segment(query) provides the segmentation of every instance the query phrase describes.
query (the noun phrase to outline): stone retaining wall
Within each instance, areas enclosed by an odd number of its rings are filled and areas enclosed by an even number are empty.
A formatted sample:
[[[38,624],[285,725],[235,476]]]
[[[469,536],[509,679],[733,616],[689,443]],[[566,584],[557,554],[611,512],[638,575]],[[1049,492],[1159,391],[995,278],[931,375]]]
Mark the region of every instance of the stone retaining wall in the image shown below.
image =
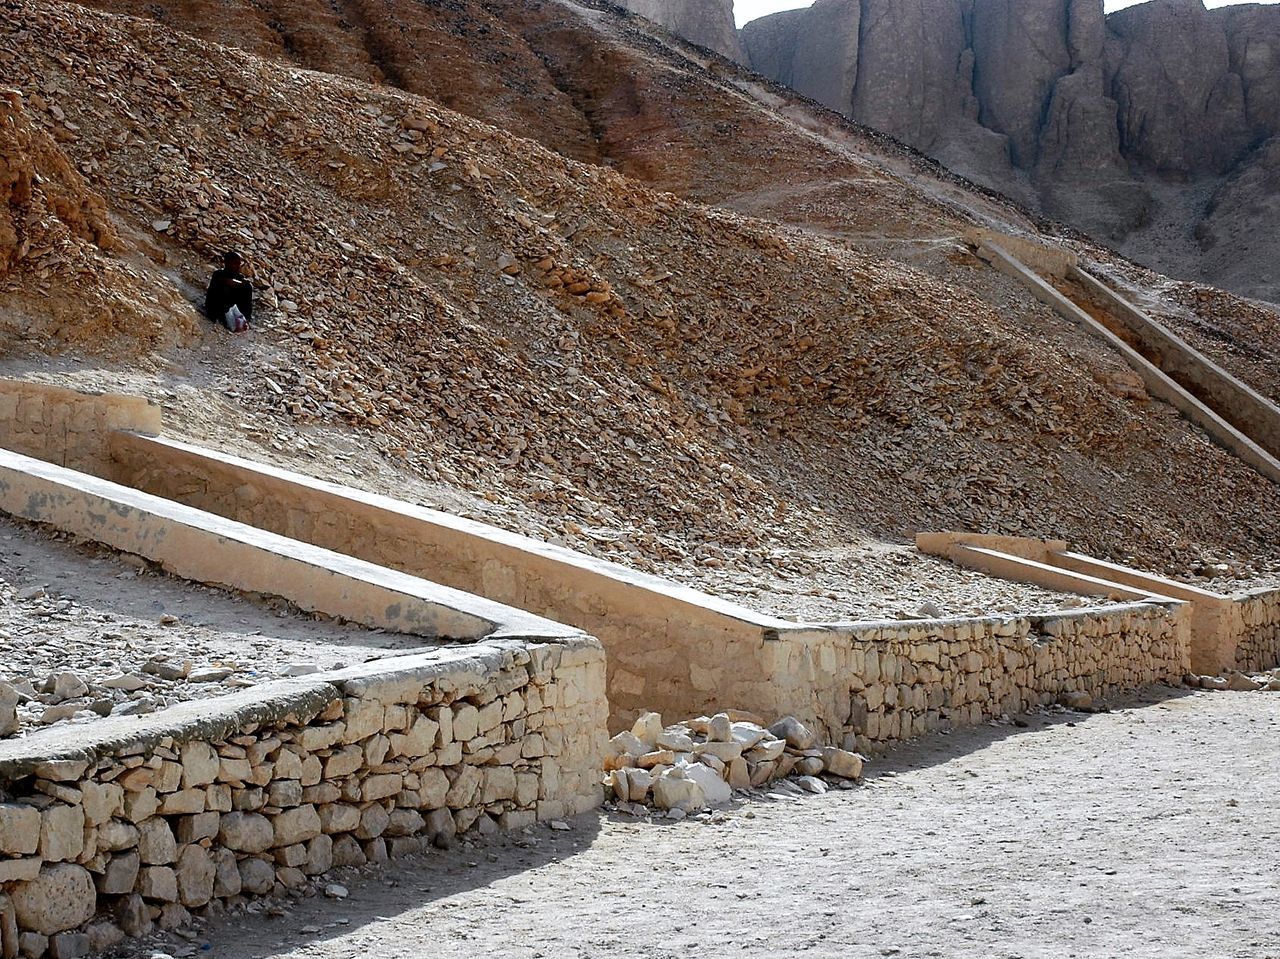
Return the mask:
[[[642,711],[655,710],[669,716],[691,716],[729,706],[748,708],[763,679],[758,669],[725,668],[738,657],[751,662],[768,637],[803,635],[805,628],[638,571],[477,522],[167,438],[118,433],[111,436],[115,481],[189,506],[417,576],[581,629],[603,641],[608,653],[611,728],[627,728]]]
[[[0,957],[79,956],[151,930],[181,926],[191,914],[303,886],[328,870],[413,853],[460,832],[510,829],[592,808],[601,800],[599,780],[605,737],[604,653],[598,641],[589,637],[548,644],[496,641],[373,663],[343,671],[274,683],[209,702],[183,704],[148,717],[118,718],[0,743]]]
[[[1265,589],[1250,592],[1235,598],[1243,625],[1235,652],[1235,667],[1243,671],[1270,669],[1280,665],[1280,589]]]
[[[103,477],[109,476],[111,462],[106,438],[115,430],[126,429],[145,434],[158,434],[161,428],[161,408],[141,397],[113,394],[89,394],[27,381],[0,379],[0,447]]]
[[[1051,703],[1067,692],[1086,693],[1096,699],[1159,682],[1178,683],[1189,668],[1187,607],[1182,603],[1145,602],[1047,615],[857,624],[770,646],[775,660],[762,670],[777,698],[769,713],[790,713],[815,723],[829,743],[866,752],[879,752],[892,742],[951,725],[965,725]]]

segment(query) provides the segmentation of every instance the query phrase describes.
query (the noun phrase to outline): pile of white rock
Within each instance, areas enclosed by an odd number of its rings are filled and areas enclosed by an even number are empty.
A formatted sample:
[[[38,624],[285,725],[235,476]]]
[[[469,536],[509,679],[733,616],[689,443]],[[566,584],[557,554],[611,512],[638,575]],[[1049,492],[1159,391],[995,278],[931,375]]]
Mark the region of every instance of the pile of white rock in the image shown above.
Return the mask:
[[[798,788],[816,794],[827,790],[825,777],[849,783],[860,778],[864,759],[856,753],[819,744],[817,734],[789,715],[766,727],[758,716],[734,710],[665,727],[659,714],[652,712],[642,714],[631,729],[612,737],[606,758],[604,786],[613,793],[620,809],[638,814],[653,806],[676,818],[729,801],[735,790],[747,790],[793,776]]]
[[[1280,691],[1280,668],[1270,670],[1246,673],[1235,671],[1228,671],[1220,676],[1199,675],[1191,674],[1184,676],[1184,684],[1190,687],[1214,690],[1245,691]]]

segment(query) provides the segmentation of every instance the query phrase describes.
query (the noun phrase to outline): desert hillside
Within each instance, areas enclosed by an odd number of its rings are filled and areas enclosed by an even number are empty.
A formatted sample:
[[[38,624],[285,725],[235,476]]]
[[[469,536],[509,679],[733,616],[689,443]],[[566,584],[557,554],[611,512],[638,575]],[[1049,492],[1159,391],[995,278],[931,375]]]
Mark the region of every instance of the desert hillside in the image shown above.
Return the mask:
[[[0,25],[0,71],[17,92],[3,100],[8,230],[0,229],[0,306],[8,372],[144,392],[165,400],[181,433],[454,509],[730,593],[762,578],[777,592],[807,594],[821,581],[825,616],[870,610],[915,561],[895,550],[917,529],[947,527],[1064,537],[1096,552],[1190,575],[1194,567],[1257,577],[1276,561],[1277,490],[1141,390],[1120,358],[969,254],[963,232],[976,222],[1034,231],[1027,215],[890,142],[821,112],[616,10],[566,3],[429,5],[396,22],[359,3],[335,22],[302,1],[222,19],[207,4],[147,4],[150,20],[49,0],[5,0]],[[245,251],[261,291],[262,318],[251,337],[230,339],[196,314],[207,271],[229,245]],[[1153,276],[1075,238],[1078,250],[1123,271],[1179,316],[1188,288]],[[1202,328],[1227,343],[1246,307],[1225,294]],[[947,586],[917,582],[911,602]],[[465,75],[449,97],[436,88]]]

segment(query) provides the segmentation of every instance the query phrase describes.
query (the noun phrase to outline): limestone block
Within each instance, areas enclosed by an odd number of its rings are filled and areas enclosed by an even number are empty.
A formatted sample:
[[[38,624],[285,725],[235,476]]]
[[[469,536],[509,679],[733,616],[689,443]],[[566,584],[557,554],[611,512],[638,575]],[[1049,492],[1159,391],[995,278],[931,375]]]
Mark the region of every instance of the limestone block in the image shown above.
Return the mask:
[[[361,799],[366,802],[374,801],[394,796],[403,789],[403,775],[398,773],[389,773],[369,776],[363,783],[361,791]]]
[[[222,757],[220,761],[217,781],[230,784],[239,784],[249,781],[253,774],[253,767],[247,758]]]
[[[449,808],[457,810],[470,806],[475,802],[481,785],[482,776],[478,769],[471,766],[464,766],[450,787],[445,798],[445,803]]]
[[[34,880],[39,874],[44,861],[37,857],[0,860],[0,883],[5,883],[17,881],[27,881]]]
[[[64,932],[50,937],[48,949],[51,959],[76,959],[88,955],[90,948],[90,939],[86,933]]]
[[[323,832],[329,834],[353,831],[359,826],[361,818],[361,811],[357,806],[346,804],[334,803],[317,807],[317,812],[320,818]]]
[[[205,811],[207,803],[207,794],[204,788],[190,788],[167,794],[162,796],[158,812],[162,815],[169,815],[192,814]]]
[[[97,827],[97,845],[100,850],[111,852],[130,849],[137,845],[139,834],[138,827],[122,819],[112,819]]]
[[[277,866],[296,867],[301,866],[306,860],[306,844],[299,843],[289,846],[276,848],[273,852],[273,857]]]
[[[19,928],[48,936],[75,928],[92,918],[96,909],[96,891],[91,874],[81,866],[68,863],[46,864],[34,880],[13,885],[10,896]]]
[[[123,788],[114,783],[103,784],[89,781],[81,784],[82,802],[86,825],[96,826],[123,812]]]
[[[355,832],[356,838],[367,841],[378,838],[385,832],[390,820],[390,815],[384,807],[376,803],[368,806],[362,811],[359,825]]]
[[[149,909],[140,894],[133,894],[124,897],[117,902],[115,909],[116,920],[122,930],[129,936],[139,937],[149,935],[152,930],[152,923]]]
[[[463,704],[456,708],[453,715],[452,732],[454,741],[463,742],[468,741],[476,737],[479,731],[479,711],[473,706],[469,704]]]
[[[260,858],[250,857],[239,861],[237,867],[241,881],[242,892],[251,894],[262,895],[269,894],[274,888],[276,876],[276,870],[270,863]]]
[[[133,789],[125,786],[126,791],[124,797],[124,817],[136,824],[153,816],[159,808],[159,802],[155,789],[149,785]]]
[[[211,745],[202,741],[195,741],[183,745],[180,750],[182,771],[181,776],[181,789],[187,789],[212,784],[217,780],[221,767],[221,760]]]
[[[246,812],[231,812],[221,816],[218,838],[219,843],[234,851],[244,853],[259,853],[271,848],[274,842],[274,832],[271,820],[261,814]]]
[[[353,835],[339,835],[334,838],[332,848],[333,866],[338,867],[358,867],[366,864],[367,859],[358,840]]]
[[[82,807],[76,806],[54,805],[40,812],[39,852],[42,859],[50,862],[77,859],[83,850],[85,826],[85,819]]]
[[[293,746],[283,746],[275,757],[272,769],[272,780],[301,780],[304,756]]]
[[[331,779],[340,778],[354,774],[364,764],[364,753],[360,746],[352,744],[335,751],[324,761],[324,776]]]
[[[386,836],[410,836],[415,834],[423,828],[425,824],[423,817],[416,810],[406,809],[396,809],[390,815],[386,832]]]
[[[41,822],[41,812],[32,806],[10,803],[0,803],[0,851],[6,855],[19,856],[35,854],[40,844]]]
[[[486,804],[503,800],[511,799],[515,796],[516,782],[515,770],[508,766],[494,766],[485,768],[483,772],[483,782],[480,801]]]
[[[266,799],[267,805],[283,808],[298,806],[302,803],[303,788],[299,779],[275,780],[267,787]]]
[[[179,900],[185,907],[194,908],[206,904],[213,897],[216,869],[212,856],[207,850],[197,845],[189,845],[184,848],[179,856],[175,870]]]
[[[153,770],[152,784],[158,793],[176,792],[181,786],[183,770],[181,763],[163,760],[157,764]]]
[[[6,894],[0,892],[0,956],[4,959],[15,959],[19,950],[19,930],[17,925],[16,914],[12,901]]]
[[[450,786],[449,780],[443,770],[436,767],[430,767],[420,772],[418,792],[422,808],[433,809],[445,805]]]
[[[496,700],[481,708],[477,713],[476,721],[478,735],[485,735],[500,725],[503,717],[504,705],[501,700]]]
[[[215,868],[215,875],[213,897],[218,898],[226,898],[240,894],[242,887],[242,881],[238,868],[235,854],[229,850],[215,847],[210,852]]]
[[[391,745],[389,738],[380,733],[364,741],[363,748],[364,763],[370,767],[380,766],[386,759],[390,751]]]
[[[342,743],[354,743],[383,732],[386,716],[386,707],[377,700],[362,700],[350,698],[346,700],[345,721],[346,729],[341,739]]]
[[[305,844],[303,861],[298,866],[303,872],[309,876],[319,875],[328,871],[333,867],[333,838],[323,834],[314,838]]]
[[[135,849],[111,857],[108,861],[105,869],[96,879],[96,885],[99,893],[106,895],[122,895],[132,891],[136,883],[140,867],[140,858]]]
[[[314,806],[307,804],[286,810],[270,818],[274,834],[272,846],[277,847],[291,845],[309,840],[321,834],[322,826],[320,818]]]
[[[304,727],[298,734],[298,744],[305,752],[314,752],[328,748],[340,742],[353,741],[347,739],[347,727],[343,721],[328,724]],[[377,728],[381,729],[381,722],[379,718]]]
[[[144,864],[153,865],[161,865],[173,862],[177,854],[176,841],[168,822],[160,818],[152,818],[139,825],[138,851]]]
[[[824,770],[835,776],[850,779],[856,779],[861,775],[863,764],[863,758],[855,753],[833,747],[824,747],[822,751],[822,761]]]
[[[701,784],[691,779],[685,778],[682,774],[673,776],[674,769],[656,778],[653,783],[654,802],[661,810],[679,809],[687,813],[703,808],[706,804],[706,795]]]
[[[168,866],[145,866],[141,868],[138,884],[138,890],[145,899],[162,902],[177,902],[178,892],[176,876],[173,869]]]

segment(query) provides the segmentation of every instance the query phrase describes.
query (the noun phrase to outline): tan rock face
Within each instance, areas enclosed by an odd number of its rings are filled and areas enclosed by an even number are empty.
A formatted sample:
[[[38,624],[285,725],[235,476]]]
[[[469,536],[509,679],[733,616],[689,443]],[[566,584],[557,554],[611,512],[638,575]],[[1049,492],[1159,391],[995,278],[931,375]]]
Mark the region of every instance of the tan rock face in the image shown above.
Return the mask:
[[[797,11],[789,11],[752,21],[742,31],[743,47],[754,68],[837,112],[850,113],[859,67],[859,29],[862,13],[858,0],[818,0],[811,7]]]
[[[94,916],[96,905],[96,892],[91,874],[83,867],[68,863],[46,865],[35,880],[15,885],[10,894],[20,928],[46,935],[51,935],[77,927]]]

